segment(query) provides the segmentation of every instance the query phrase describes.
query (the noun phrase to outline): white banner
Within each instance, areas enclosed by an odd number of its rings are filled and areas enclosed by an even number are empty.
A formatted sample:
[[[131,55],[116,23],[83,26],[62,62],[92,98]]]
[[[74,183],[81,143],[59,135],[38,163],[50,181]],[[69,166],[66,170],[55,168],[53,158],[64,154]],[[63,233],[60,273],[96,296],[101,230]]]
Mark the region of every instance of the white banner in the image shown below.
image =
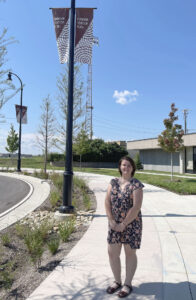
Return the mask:
[[[76,62],[78,62],[88,64],[92,64],[92,57],[93,37],[93,9],[91,8],[76,8],[76,25],[75,46],[75,50],[74,57]]]
[[[21,123],[23,124],[27,124],[27,107],[25,106],[15,105],[16,111],[16,118],[18,123],[20,123],[20,111],[21,113]]]
[[[53,8],[52,10],[53,16],[53,20],[55,28],[56,38],[58,51],[60,63],[62,63],[63,64],[68,62],[69,54],[69,8]]]

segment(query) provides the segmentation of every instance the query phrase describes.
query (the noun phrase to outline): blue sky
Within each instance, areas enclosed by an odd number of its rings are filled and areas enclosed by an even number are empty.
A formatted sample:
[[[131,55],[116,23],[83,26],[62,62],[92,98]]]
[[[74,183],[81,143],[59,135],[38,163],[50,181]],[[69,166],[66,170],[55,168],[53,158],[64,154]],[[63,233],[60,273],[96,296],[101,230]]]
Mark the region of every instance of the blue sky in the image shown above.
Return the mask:
[[[171,103],[175,102],[178,109],[179,123],[184,125],[183,114],[183,109],[189,109],[187,124],[189,132],[196,132],[196,86],[195,82],[196,74],[196,20],[195,16],[196,4],[194,0],[95,0],[76,0],[76,7],[97,7],[94,16],[94,35],[99,38],[99,47],[95,46],[93,50],[93,128],[94,136],[108,140],[131,140],[155,137],[164,129],[163,121],[168,115]],[[59,112],[56,96],[57,92],[56,79],[64,67],[59,63],[55,35],[50,7],[70,7],[70,0],[8,0],[0,3],[0,31],[4,27],[8,28],[8,37],[13,35],[18,42],[8,47],[7,67],[20,76],[24,84],[23,105],[28,106],[28,125],[23,125],[22,146],[22,152],[35,154],[41,152],[36,146],[35,138],[40,120],[40,106],[43,98],[50,94],[54,105],[57,119]],[[19,93],[2,108],[1,112],[5,117],[7,123],[0,123],[0,152],[5,152],[6,139],[11,122],[18,131],[18,125],[15,119],[15,104],[19,104]],[[84,84],[87,84],[87,64],[82,67]],[[86,102],[86,88],[83,98]],[[15,85],[20,85],[16,78]]]

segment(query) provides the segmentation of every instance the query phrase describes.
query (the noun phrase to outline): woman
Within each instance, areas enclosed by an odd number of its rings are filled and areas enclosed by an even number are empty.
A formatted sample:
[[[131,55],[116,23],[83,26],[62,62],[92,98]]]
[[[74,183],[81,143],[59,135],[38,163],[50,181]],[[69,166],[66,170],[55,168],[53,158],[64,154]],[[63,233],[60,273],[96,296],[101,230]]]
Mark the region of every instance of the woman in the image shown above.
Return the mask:
[[[121,298],[128,296],[132,291],[132,281],[137,265],[137,261],[136,250],[140,248],[142,231],[142,222],[141,209],[143,194],[142,188],[145,186],[140,181],[133,177],[136,169],[134,161],[130,157],[126,156],[119,161],[119,170],[121,177],[112,179],[108,187],[105,202],[105,207],[108,218],[109,228],[107,242],[108,240],[108,251],[110,264],[115,280],[112,285],[107,288],[106,293],[112,294],[120,289],[117,295]],[[123,243],[126,260],[126,274],[123,287],[121,283],[121,269],[120,254]]]

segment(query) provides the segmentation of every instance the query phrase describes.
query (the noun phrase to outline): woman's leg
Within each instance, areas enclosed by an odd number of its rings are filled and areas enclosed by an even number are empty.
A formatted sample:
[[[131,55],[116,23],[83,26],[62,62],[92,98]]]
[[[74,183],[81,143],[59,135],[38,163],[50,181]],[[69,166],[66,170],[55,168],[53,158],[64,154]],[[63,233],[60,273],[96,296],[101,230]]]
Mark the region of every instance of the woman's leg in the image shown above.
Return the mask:
[[[121,267],[120,256],[122,245],[121,243],[118,243],[114,244],[108,244],[108,250],[110,265],[116,282],[121,283]]]
[[[132,280],[136,270],[137,266],[137,262],[136,249],[132,249],[129,244],[124,244],[125,255],[126,271],[126,275],[124,284],[131,286]]]

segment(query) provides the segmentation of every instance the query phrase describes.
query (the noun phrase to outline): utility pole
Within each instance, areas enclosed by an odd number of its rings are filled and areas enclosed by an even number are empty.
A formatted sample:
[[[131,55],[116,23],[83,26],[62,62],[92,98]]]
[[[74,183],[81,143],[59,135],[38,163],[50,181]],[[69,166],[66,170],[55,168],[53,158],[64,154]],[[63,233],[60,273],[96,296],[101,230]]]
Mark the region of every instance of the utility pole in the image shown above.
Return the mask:
[[[92,113],[93,109],[92,100],[92,64],[89,64],[88,66],[88,70],[87,87],[87,93],[86,108],[85,125],[85,129],[88,134],[88,135],[92,141],[93,133],[93,118]],[[93,45],[99,45],[99,40],[97,37],[93,37]]]
[[[184,109],[183,111],[184,117],[184,133],[187,134],[188,133],[187,126],[187,118],[189,109],[188,111],[188,109]]]

